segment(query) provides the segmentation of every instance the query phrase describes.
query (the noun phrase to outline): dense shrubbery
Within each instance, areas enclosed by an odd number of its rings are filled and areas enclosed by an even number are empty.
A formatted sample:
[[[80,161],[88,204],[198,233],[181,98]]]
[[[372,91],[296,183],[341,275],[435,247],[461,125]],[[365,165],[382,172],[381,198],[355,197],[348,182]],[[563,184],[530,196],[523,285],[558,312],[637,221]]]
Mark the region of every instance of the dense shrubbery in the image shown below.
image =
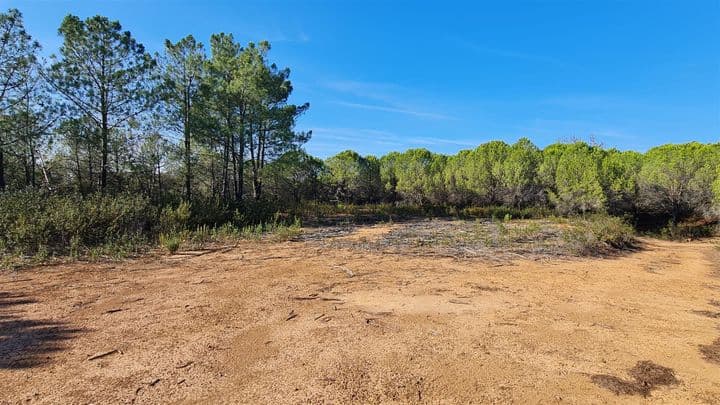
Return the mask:
[[[286,239],[299,229],[299,221],[269,212],[265,204],[248,204],[248,211],[237,208],[218,207],[213,204],[201,205],[196,208],[186,202],[161,208],[154,206],[147,198],[140,196],[120,195],[106,196],[98,194],[86,196],[53,194],[40,191],[28,190],[24,191],[0,193],[0,252],[25,256],[122,256],[143,250],[157,241],[169,251],[177,250],[184,240],[209,241],[230,238],[258,236],[264,233],[276,233],[276,238]]]
[[[30,191],[10,193],[0,193],[0,246],[4,250],[20,254],[32,255],[41,252],[67,254],[82,248],[113,244],[121,244],[136,240],[146,240],[151,233],[157,217],[156,210],[146,198],[126,195],[107,196],[97,195],[83,197],[72,195],[56,195]]]

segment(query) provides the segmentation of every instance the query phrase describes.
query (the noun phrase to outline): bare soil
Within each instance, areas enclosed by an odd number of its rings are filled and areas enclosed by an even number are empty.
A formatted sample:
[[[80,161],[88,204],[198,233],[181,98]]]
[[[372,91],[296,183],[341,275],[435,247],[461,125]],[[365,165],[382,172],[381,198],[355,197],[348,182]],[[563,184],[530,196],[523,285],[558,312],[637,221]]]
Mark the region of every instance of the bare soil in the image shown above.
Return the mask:
[[[311,236],[296,242],[244,242],[232,249],[150,257],[119,263],[81,263],[43,267],[0,275],[0,403],[527,403],[614,403],[619,402],[720,403],[719,320],[715,317],[720,299],[720,254],[715,241],[673,242],[644,239],[639,250],[606,258],[566,258],[529,252],[492,259],[489,252],[470,257],[439,254],[433,241],[426,252],[416,242],[406,255],[400,248],[380,249],[378,243],[407,225],[395,224],[352,229],[323,238]],[[448,253],[452,243],[442,246],[441,253]]]

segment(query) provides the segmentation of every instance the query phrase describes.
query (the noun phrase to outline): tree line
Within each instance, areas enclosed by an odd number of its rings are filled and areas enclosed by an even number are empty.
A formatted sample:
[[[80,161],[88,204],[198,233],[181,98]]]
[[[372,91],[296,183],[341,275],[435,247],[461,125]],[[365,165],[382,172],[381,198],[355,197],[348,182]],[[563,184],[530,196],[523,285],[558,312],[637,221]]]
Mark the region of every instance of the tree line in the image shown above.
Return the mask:
[[[448,156],[422,149],[394,152],[378,158],[346,150],[323,161],[307,154],[302,148],[312,133],[295,130],[296,121],[310,106],[288,102],[293,90],[289,70],[271,62],[269,42],[240,44],[230,33],[213,34],[207,46],[190,35],[175,42],[166,39],[163,51],[152,55],[118,22],[99,15],[84,20],[68,14],[57,29],[63,44],[47,61],[39,58],[40,46],[25,30],[21,13],[13,8],[0,15],[0,193],[9,194],[28,189],[55,195],[92,196],[140,195],[159,208],[190,202],[198,216],[212,210],[249,219],[253,212],[297,207],[306,202],[369,204],[382,203],[466,207],[470,206],[549,207],[562,214],[604,212],[636,219],[646,217],[675,222],[693,218],[717,218],[720,202],[720,144],[695,143],[658,146],[643,153],[610,149],[580,141],[551,144],[542,150],[525,137],[511,145],[497,140]]]
[[[466,206],[552,207],[561,214],[580,214],[590,212],[607,212],[614,215],[636,217],[644,215],[677,222],[689,218],[715,218],[720,207],[720,143],[712,144],[692,143],[657,146],[643,153],[610,149],[580,141],[565,143],[554,143],[540,150],[526,137],[511,145],[501,141],[492,141],[450,156],[433,153],[425,149],[411,149],[403,153],[393,152],[379,158],[372,156],[363,157],[352,151],[344,151],[325,161],[325,183],[329,185],[336,200],[356,203],[405,201],[415,204]]]
[[[58,53],[45,62],[37,57],[41,46],[26,32],[20,11],[12,9],[0,16],[0,190],[43,187],[49,190],[84,194],[129,192],[146,194],[160,201],[179,189],[184,199],[205,195],[228,202],[239,202],[249,194],[256,200],[263,196],[263,172],[267,163],[287,152],[298,150],[311,134],[294,130],[296,119],[309,108],[309,104],[296,105],[287,102],[293,90],[289,69],[280,68],[269,60],[270,44],[266,41],[242,45],[229,33],[211,35],[209,51],[191,35],[174,42],[166,40],[163,52],[153,55],[117,22],[100,15],[83,20],[73,15],[66,16],[57,30],[63,41]],[[250,189],[244,187],[249,179]]]

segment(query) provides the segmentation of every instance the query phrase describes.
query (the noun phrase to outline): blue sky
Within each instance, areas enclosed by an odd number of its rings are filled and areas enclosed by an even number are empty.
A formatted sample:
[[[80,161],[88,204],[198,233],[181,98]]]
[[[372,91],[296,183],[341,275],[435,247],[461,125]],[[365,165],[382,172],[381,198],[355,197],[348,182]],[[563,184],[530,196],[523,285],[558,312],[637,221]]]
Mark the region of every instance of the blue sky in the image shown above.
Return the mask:
[[[372,1],[222,1],[118,0],[90,1],[40,0],[1,0],[1,8],[16,7],[24,13],[27,28],[49,54],[56,51],[61,41],[56,33],[63,16],[70,12],[84,18],[99,13],[117,20],[151,51],[159,51],[165,38],[176,40],[190,33],[205,43],[214,32],[232,32],[240,42],[268,39],[274,46],[270,57],[281,66],[291,67],[295,90],[293,102],[310,102],[311,110],[299,121],[299,129],[313,129],[314,136],[305,149],[323,158],[349,148],[364,154],[378,154],[420,146],[441,153],[454,153],[497,138],[511,143],[524,135],[541,147],[559,140],[593,137],[606,146],[643,151],[661,143],[693,141],[720,142],[720,0],[636,1],[484,1],[469,2]]]

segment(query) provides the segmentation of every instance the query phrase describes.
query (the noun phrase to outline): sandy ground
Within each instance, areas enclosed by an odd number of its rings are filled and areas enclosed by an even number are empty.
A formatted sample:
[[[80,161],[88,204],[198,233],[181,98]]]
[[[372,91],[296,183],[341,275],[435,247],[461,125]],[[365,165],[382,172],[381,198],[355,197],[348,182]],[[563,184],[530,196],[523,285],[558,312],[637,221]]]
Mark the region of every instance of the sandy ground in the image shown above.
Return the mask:
[[[485,261],[331,249],[312,242],[247,242],[227,250],[142,259],[123,263],[61,265],[0,274],[0,403],[559,403],[615,403],[619,402],[720,403],[720,257],[712,241],[680,243],[644,239],[642,250],[614,258],[541,261],[519,260],[504,266]],[[358,230],[358,237],[371,238],[384,228]]]

